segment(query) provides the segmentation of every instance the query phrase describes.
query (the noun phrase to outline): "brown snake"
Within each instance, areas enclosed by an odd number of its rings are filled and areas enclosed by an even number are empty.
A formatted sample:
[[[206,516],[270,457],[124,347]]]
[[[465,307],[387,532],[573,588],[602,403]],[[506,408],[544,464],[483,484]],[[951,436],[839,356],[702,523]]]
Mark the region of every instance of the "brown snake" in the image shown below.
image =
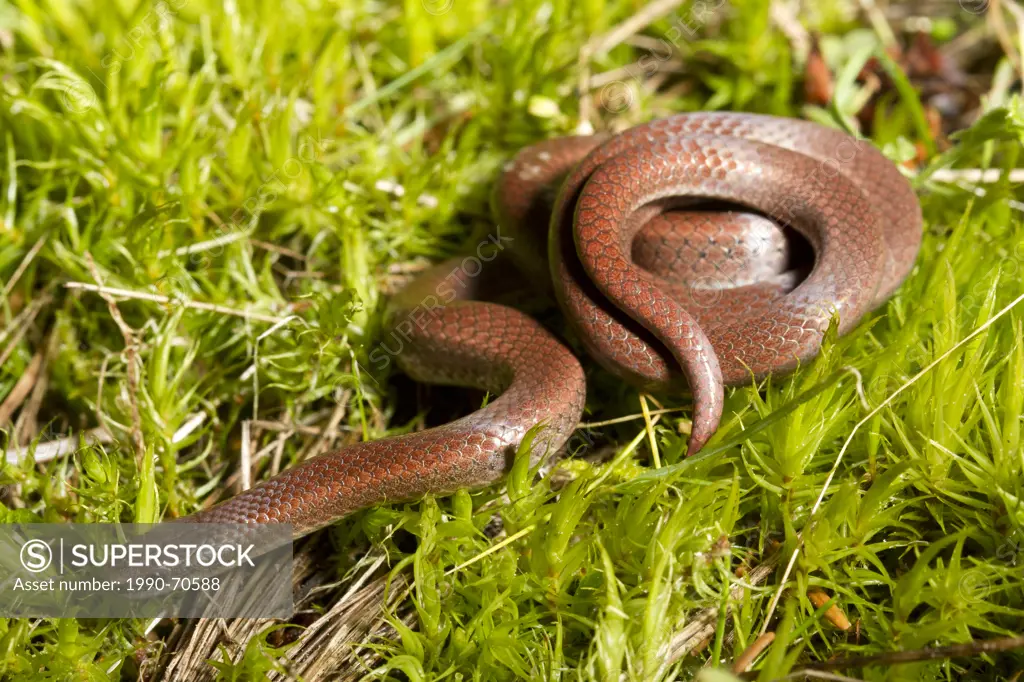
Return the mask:
[[[737,113],[680,114],[614,135],[553,139],[522,150],[501,174],[494,196],[495,217],[521,273],[552,291],[584,347],[604,368],[648,391],[691,390],[694,401],[690,454],[700,449],[715,431],[721,416],[725,387],[792,370],[815,355],[833,314],[838,315],[841,334],[892,294],[912,268],[921,239],[921,210],[910,185],[893,164],[869,144],[835,130],[803,121]],[[579,422],[585,399],[584,372],[574,355],[536,321],[511,307],[476,300],[484,278],[453,276],[458,266],[451,263],[430,269],[392,299],[388,312],[391,337],[400,341],[397,361],[417,381],[479,388],[500,396],[471,415],[429,430],[349,446],[298,465],[210,509],[182,519],[189,522],[290,523],[298,537],[369,505],[493,483],[507,471],[510,460],[529,428],[545,423],[530,452],[534,460],[563,446]],[[779,225],[795,229],[811,245],[815,258],[809,274],[793,268],[792,246]]]

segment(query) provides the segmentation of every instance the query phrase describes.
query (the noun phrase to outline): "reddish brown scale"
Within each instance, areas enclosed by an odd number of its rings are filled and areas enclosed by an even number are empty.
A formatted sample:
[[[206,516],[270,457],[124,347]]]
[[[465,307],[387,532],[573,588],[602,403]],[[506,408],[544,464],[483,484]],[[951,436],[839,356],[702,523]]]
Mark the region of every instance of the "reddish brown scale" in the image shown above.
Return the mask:
[[[890,295],[910,271],[920,243],[922,214],[909,184],[877,150],[842,133],[807,122],[746,114],[701,113],[680,115],[634,128],[614,137],[572,137],[543,142],[521,151],[500,176],[494,195],[495,218],[519,269],[542,289],[553,283],[555,296],[587,350],[604,367],[646,390],[676,391],[688,385],[695,401],[690,453],[696,452],[718,427],[725,386],[788,370],[816,354],[833,310],[839,314],[842,333]],[[350,446],[299,465],[210,510],[182,519],[195,522],[292,523],[298,536],[371,504],[492,483],[502,476],[527,430],[540,422],[547,424],[531,453],[534,460],[565,445],[581,414],[586,393],[583,372],[575,357],[535,321],[511,308],[472,300],[483,296],[486,277],[450,279],[455,262],[431,269],[393,299],[385,344],[404,371],[418,381],[478,387],[501,395],[488,406],[464,418],[427,431]],[[763,215],[799,230],[815,251],[815,264],[805,278],[791,269],[788,243],[779,227]],[[685,204],[711,200],[736,204],[753,212],[713,212]]]
[[[653,275],[691,288],[715,290],[729,289],[774,280],[785,280],[790,262],[792,245],[775,223],[759,215],[734,211],[693,211],[671,210],[654,217],[638,230],[632,245],[632,260]]]
[[[430,269],[394,298],[390,315],[392,323],[383,344],[396,354],[370,357],[396,359],[406,374],[422,382],[473,387],[501,395],[482,409],[454,422],[425,431],[349,446],[306,462],[212,508],[180,520],[189,523],[291,523],[296,536],[304,535],[361,508],[388,500],[412,499],[427,493],[449,493],[461,488],[482,486],[497,481],[506,471],[527,430],[543,422],[531,454],[534,462],[564,446],[578,423],[585,399],[585,380],[581,366],[571,352],[529,316],[503,305],[467,300],[480,294],[487,278],[450,277],[461,261],[457,260]],[[440,305],[450,292],[456,295],[454,302]]]
[[[688,383],[695,400],[690,452],[696,452],[717,427],[725,384],[749,382],[749,367],[757,377],[787,371],[816,353],[833,308],[840,312],[841,332],[850,329],[868,310],[886,299],[910,271],[921,240],[921,211],[912,190],[897,168],[869,144],[840,132],[803,121],[736,113],[683,114],[630,129],[594,149],[563,150],[560,166],[570,170],[554,205],[549,250],[556,297],[588,350],[603,366],[630,382],[653,391],[673,391]],[[794,282],[769,282],[722,294],[659,280],[633,259],[631,238],[663,210],[663,198],[729,201],[779,219],[800,231],[815,249],[815,266],[808,277],[793,288]],[[524,164],[536,165],[528,150],[520,155]],[[505,203],[527,201],[511,197]]]

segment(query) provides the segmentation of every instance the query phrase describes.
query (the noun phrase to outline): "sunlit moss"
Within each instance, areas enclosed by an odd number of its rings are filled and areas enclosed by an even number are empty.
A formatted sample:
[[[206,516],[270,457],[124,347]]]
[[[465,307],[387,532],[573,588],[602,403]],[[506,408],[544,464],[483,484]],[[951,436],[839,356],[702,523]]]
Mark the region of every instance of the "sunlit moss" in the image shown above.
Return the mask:
[[[47,394],[35,430],[17,436],[41,442],[106,423],[121,440],[85,447],[67,461],[5,466],[4,483],[18,483],[21,507],[2,510],[5,520],[149,520],[191,512],[236,471],[240,421],[254,417],[323,426],[340,403],[337,445],[416,429],[426,408],[388,384],[393,372],[368,360],[379,339],[383,301],[409,271],[456,253],[491,229],[487,197],[499,166],[525,143],[576,130],[581,103],[579,62],[582,45],[636,13],[643,3],[554,0],[422,2],[141,0],[0,1],[0,284],[20,276],[0,300],[2,354],[36,301],[31,332],[14,341],[0,370],[0,402],[40,351],[46,353]],[[755,667],[769,680],[809,660],[965,641],[1015,632],[1024,608],[1021,409],[1024,404],[1024,343],[1019,312],[1011,312],[965,344],[965,337],[1024,292],[1024,236],[1012,184],[993,183],[982,198],[956,185],[933,183],[925,172],[917,178],[928,226],[918,266],[901,291],[854,335],[830,342],[821,357],[794,377],[730,392],[724,426],[704,457],[684,461],[686,413],[668,412],[651,426],[665,467],[651,468],[642,419],[583,430],[575,448],[582,457],[610,448],[610,458],[578,459],[537,482],[520,459],[505,488],[365,511],[328,532],[338,546],[363,548],[371,541],[415,581],[369,674],[383,679],[690,679],[712,658],[730,663],[767,627],[780,635]],[[678,111],[721,108],[799,115],[849,125],[864,93],[854,78],[881,46],[877,33],[857,25],[854,1],[811,2],[808,16],[838,74],[833,109],[801,108],[794,51],[763,0],[685,3],[647,30],[672,46],[681,62],[640,61],[643,52],[623,43],[591,56],[590,72],[620,74],[592,91],[593,122],[618,127]],[[107,679],[108,671],[135,671],[143,624],[127,621],[0,621],[0,676],[16,679]],[[1016,167],[1024,122],[1018,100],[1008,100],[933,162],[936,167]],[[916,94],[894,70],[898,91],[875,118],[874,137],[893,158],[905,160],[926,127]],[[947,660],[853,672],[863,679],[950,679],[966,671],[989,680],[1020,667],[1021,657],[1006,655],[999,664]],[[261,679],[289,650],[268,644],[269,630],[248,643],[237,663],[218,663],[219,679]],[[588,420],[640,412],[636,393],[592,371]],[[118,309],[133,332],[133,354],[102,297],[66,283],[96,284],[148,295],[119,300]],[[842,633],[806,595],[813,588],[832,596],[856,629]],[[919,371],[941,360],[858,429],[813,515],[838,454],[856,425]],[[284,467],[319,449],[321,440],[299,432],[283,441]],[[701,617],[709,627],[698,641],[680,638]],[[666,70],[661,90],[650,90],[650,68]],[[278,433],[260,432],[256,448],[273,446]],[[981,21],[966,10],[949,19],[961,25]],[[749,576],[765,564],[776,568],[755,585]],[[335,553],[339,573],[352,564],[348,552]],[[263,454],[256,473],[267,476],[273,457]],[[793,552],[799,552],[786,584],[780,578]],[[396,540],[396,527],[416,537],[413,545]],[[501,535],[483,532],[499,515]],[[129,437],[137,419],[142,443]]]

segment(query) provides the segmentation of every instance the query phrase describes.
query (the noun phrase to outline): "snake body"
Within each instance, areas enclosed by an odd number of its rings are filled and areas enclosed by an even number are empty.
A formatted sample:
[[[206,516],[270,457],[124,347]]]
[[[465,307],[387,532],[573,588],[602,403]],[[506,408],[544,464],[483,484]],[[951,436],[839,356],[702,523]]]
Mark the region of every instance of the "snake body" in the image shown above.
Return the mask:
[[[895,166],[867,142],[810,122],[741,113],[686,113],[636,127],[617,135],[558,138],[523,149],[503,170],[495,189],[493,210],[519,271],[553,294],[586,350],[607,370],[648,391],[677,391],[688,386],[694,401],[689,453],[699,450],[718,427],[725,387],[792,370],[814,356],[834,314],[842,334],[893,293],[912,268],[921,239],[921,210],[911,187]],[[478,412],[433,429],[345,447],[298,465],[212,508],[181,519],[188,522],[290,523],[298,537],[373,503],[490,484],[501,477],[528,430],[542,421],[545,426],[532,443],[532,459],[563,446],[579,421],[585,401],[585,375],[575,356],[536,321],[513,308],[477,300],[484,278],[454,277],[450,262],[427,271],[394,297],[389,306],[389,329],[402,343],[396,358],[402,369],[417,381],[474,387],[500,396]],[[796,230],[811,245],[815,258],[809,274],[794,268],[791,246],[780,226]]]

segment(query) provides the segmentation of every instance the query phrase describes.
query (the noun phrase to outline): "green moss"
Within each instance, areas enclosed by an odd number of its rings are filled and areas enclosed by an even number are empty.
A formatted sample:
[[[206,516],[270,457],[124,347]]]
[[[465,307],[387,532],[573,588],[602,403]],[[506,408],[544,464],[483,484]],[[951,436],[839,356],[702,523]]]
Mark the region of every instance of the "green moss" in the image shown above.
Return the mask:
[[[5,465],[3,482],[20,484],[17,500],[2,511],[5,520],[151,520],[190,512],[234,471],[240,421],[251,418],[324,425],[340,400],[339,444],[407,431],[420,421],[394,415],[400,401],[389,374],[365,360],[379,339],[382,305],[399,271],[452,255],[490,229],[487,198],[498,167],[525,143],[577,129],[580,48],[641,9],[638,1],[407,2],[140,0],[0,0],[0,283],[1,403],[40,351],[45,355],[46,397],[36,419],[14,435],[44,442],[105,423],[121,438],[44,465]],[[938,167],[1016,168],[1024,123],[1020,101],[993,92],[994,109],[916,177],[928,225],[918,267],[899,293],[853,336],[831,342],[818,360],[792,378],[730,392],[725,425],[704,456],[683,461],[685,421],[678,412],[581,430],[581,455],[614,445],[611,460],[571,459],[538,485],[520,461],[507,484],[507,503],[493,490],[366,511],[328,531],[338,547],[361,548],[372,542],[415,581],[369,674],[386,679],[693,678],[710,659],[729,663],[768,628],[780,636],[755,667],[764,680],[786,674],[802,661],[954,643],[1014,633],[1022,615],[1024,341],[1019,309],[1004,310],[1023,293],[1024,236],[1013,184],[987,184],[985,196],[934,179]],[[678,111],[721,108],[799,115],[849,125],[864,96],[854,77],[880,46],[878,32],[856,24],[848,0],[817,3],[808,16],[838,74],[832,109],[802,108],[793,50],[763,1],[685,3],[647,31],[674,43],[685,69],[650,92],[641,51],[621,43],[590,57],[591,74],[627,68],[592,92],[597,122],[623,125]],[[0,675],[13,679],[106,679],[109,670],[134,675],[144,622],[0,621]],[[936,149],[917,95],[891,62],[884,63],[898,90],[875,120],[876,141],[894,158],[905,159],[911,142]],[[847,671],[861,679],[1004,679],[1024,663],[1018,653]],[[288,651],[268,642],[269,625],[235,664],[217,664],[219,679],[260,679]],[[596,375],[588,404],[594,420],[640,412],[637,394]],[[813,588],[832,596],[856,629],[839,632],[806,595]],[[92,285],[134,291],[116,306],[132,331],[127,340],[101,296],[68,283]],[[299,433],[284,439],[282,466],[307,455],[320,439]],[[953,6],[941,33],[961,32],[982,18]],[[699,616],[707,620],[707,648],[682,636]],[[507,541],[483,533],[498,511]],[[341,574],[353,560],[340,550],[330,559]],[[272,445],[279,434],[261,430],[256,447]],[[649,428],[664,466],[652,467]],[[777,567],[755,585],[750,577],[765,565]],[[417,538],[400,543],[396,527]]]

